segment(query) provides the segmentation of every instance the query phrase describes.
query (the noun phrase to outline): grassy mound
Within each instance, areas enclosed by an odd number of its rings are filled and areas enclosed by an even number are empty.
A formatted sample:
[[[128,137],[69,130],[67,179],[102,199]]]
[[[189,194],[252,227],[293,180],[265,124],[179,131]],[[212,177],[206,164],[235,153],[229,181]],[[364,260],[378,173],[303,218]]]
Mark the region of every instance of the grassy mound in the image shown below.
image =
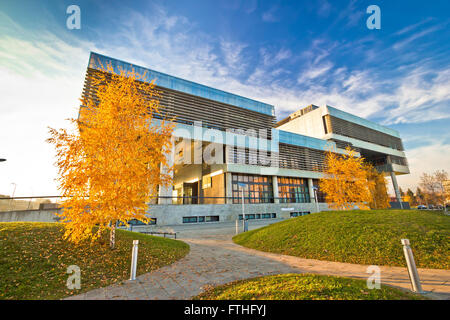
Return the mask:
[[[396,300],[423,299],[423,297],[397,289],[382,285],[380,289],[368,289],[365,281],[346,278],[328,276],[305,274],[281,274],[283,275],[268,276],[239,281],[209,289],[193,299],[208,300],[227,300],[231,299],[236,300]]]
[[[439,211],[397,210],[378,210],[366,211],[323,212],[294,218],[234,236],[233,240],[238,244],[259,250],[313,259],[375,265],[406,266],[400,239],[406,238],[410,240],[417,267],[425,268],[450,269],[450,217]]]
[[[114,250],[109,249],[109,243],[106,235],[101,244],[83,244],[78,247],[62,239],[63,231],[63,225],[52,223],[0,223],[0,299],[57,299],[91,290],[95,288],[106,286],[129,278],[131,256],[132,240],[139,240],[139,245],[137,275],[142,274],[172,263],[186,255],[189,251],[189,246],[183,242],[174,240],[140,234],[121,230],[117,230],[116,235],[117,246]],[[66,272],[69,265],[78,265],[81,270],[81,290],[69,290],[66,286],[66,282],[69,276]]]

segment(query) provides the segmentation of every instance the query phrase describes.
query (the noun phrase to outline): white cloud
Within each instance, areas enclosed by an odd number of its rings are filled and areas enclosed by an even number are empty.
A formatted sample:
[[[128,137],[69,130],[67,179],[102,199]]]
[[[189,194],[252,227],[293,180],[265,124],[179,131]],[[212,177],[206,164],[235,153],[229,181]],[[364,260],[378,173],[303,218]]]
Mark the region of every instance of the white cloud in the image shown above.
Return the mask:
[[[442,141],[435,139],[434,141],[430,141],[427,145],[412,149],[406,151],[411,173],[407,175],[396,176],[400,187],[405,191],[409,188],[415,192],[419,182],[422,173],[432,173],[437,170],[446,170],[450,175],[450,144],[446,144]]]
[[[69,36],[64,40],[49,32],[38,32],[23,29],[18,25],[10,22],[9,17],[0,13],[0,73],[0,93],[2,100],[0,107],[0,143],[1,157],[8,159],[0,165],[0,194],[11,194],[13,182],[17,184],[16,195],[56,195],[56,185],[53,180],[56,176],[56,170],[53,166],[54,160],[54,149],[44,141],[49,137],[47,126],[59,128],[67,126],[66,118],[77,117],[79,101],[83,84],[83,79],[90,48],[94,48],[89,42],[81,42]]]
[[[274,6],[267,11],[262,14],[262,20],[265,22],[276,22],[278,21],[278,17],[276,15],[277,8],[278,7]]]
[[[279,63],[281,61],[291,58],[292,54],[292,53],[289,49],[281,48],[277,53],[274,58],[275,63]]]
[[[239,73],[243,72],[246,65],[243,60],[242,52],[247,46],[246,44],[235,42],[230,41],[226,41],[222,39],[220,42],[220,48],[227,66],[232,70],[229,70],[235,73],[237,72]]]
[[[327,62],[325,63],[317,66],[313,66],[308,69],[307,70],[302,72],[297,81],[298,83],[302,83],[307,81],[312,80],[324,75],[325,74],[334,66],[331,62]]]
[[[411,31],[424,24],[425,24],[430,21],[434,19],[430,17],[427,18],[415,24],[407,26],[398,31],[393,34],[398,35],[402,35]]]
[[[318,15],[322,17],[327,17],[330,15],[331,9],[331,4],[326,0],[322,0],[320,1],[319,2]]]
[[[394,93],[387,98],[392,104],[396,103],[396,106],[386,111],[385,117],[386,117],[385,123],[420,122],[437,119],[449,118],[450,88],[450,68],[444,68],[441,70],[431,70],[418,67],[401,79],[400,83]]]
[[[441,29],[443,27],[440,25],[436,26],[434,26],[422,31],[416,33],[403,40],[400,41],[394,44],[393,47],[396,50],[402,49],[404,47],[415,40],[425,36],[436,31]]]

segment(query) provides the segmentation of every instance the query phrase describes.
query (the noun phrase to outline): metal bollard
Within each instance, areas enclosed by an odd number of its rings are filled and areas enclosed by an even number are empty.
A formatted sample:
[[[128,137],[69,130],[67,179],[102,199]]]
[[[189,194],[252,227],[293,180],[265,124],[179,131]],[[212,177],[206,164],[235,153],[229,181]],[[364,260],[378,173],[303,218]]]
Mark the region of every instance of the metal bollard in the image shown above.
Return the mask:
[[[133,240],[132,256],[131,265],[130,280],[136,280],[137,259],[138,257],[138,248],[139,240]]]
[[[248,220],[244,220],[244,232],[247,232],[248,230]]]
[[[236,219],[235,222],[235,226],[236,236],[239,232],[239,226],[238,219]]]
[[[401,242],[403,246],[403,249],[407,265],[409,277],[410,279],[413,291],[417,293],[425,293],[422,289],[417,269],[415,263],[412,251],[410,245],[409,239],[401,239]]]

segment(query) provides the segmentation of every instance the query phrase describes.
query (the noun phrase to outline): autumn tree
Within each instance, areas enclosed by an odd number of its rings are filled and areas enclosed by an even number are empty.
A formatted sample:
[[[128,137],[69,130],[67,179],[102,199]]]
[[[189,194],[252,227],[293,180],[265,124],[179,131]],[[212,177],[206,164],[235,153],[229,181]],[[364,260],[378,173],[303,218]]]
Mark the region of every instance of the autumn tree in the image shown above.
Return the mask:
[[[384,172],[378,172],[374,166],[368,163],[364,163],[364,168],[367,174],[367,179],[370,183],[367,186],[371,195],[371,199],[369,202],[369,207],[372,209],[385,209],[390,207],[388,194],[387,192],[386,181]]]
[[[405,195],[405,194],[401,187],[399,187],[399,192],[402,199]]]
[[[342,210],[346,210],[351,209],[357,206],[361,209],[369,209],[368,205],[372,199],[370,189],[374,183],[373,181],[368,181],[367,171],[365,170],[364,159],[355,155],[357,153],[348,146],[345,153],[341,155],[333,152],[330,150],[327,152],[325,177],[319,180],[319,187],[321,191],[325,193],[325,199],[331,208]]]
[[[405,201],[410,203],[411,206],[416,206],[417,204],[416,196],[414,194],[412,190],[408,188],[407,193],[406,191]]]
[[[416,192],[416,200],[418,204],[421,204],[426,203],[426,200],[424,195],[422,191],[419,187],[417,187]]]
[[[58,176],[57,181],[63,197],[61,218],[66,230],[64,237],[75,243],[85,240],[95,240],[106,230],[110,229],[110,247],[115,248],[115,227],[118,222],[126,223],[133,218],[148,223],[146,212],[148,208],[146,203],[156,195],[157,185],[170,185],[172,181],[170,174],[162,174],[160,166],[168,167],[168,162],[164,151],[171,147],[172,124],[163,120],[154,123],[153,115],[159,114],[160,107],[158,98],[159,94],[155,89],[154,83],[138,81],[146,76],[138,74],[133,71],[115,70],[109,65],[93,79],[94,98],[83,100],[79,119],[68,119],[75,128],[70,134],[66,129],[57,130],[49,128],[51,137],[47,141],[55,145],[57,157]]]
[[[434,173],[434,178],[436,182],[436,187],[438,194],[438,200],[441,205],[442,203],[444,207],[446,203],[446,191],[444,185],[444,181],[448,180],[448,173],[444,170],[436,170]]]
[[[432,204],[443,204],[445,201],[445,194],[443,185],[443,181],[448,180],[448,173],[443,170],[438,170],[431,174],[423,173],[420,178],[419,185],[423,191],[425,200],[427,204],[431,203]]]

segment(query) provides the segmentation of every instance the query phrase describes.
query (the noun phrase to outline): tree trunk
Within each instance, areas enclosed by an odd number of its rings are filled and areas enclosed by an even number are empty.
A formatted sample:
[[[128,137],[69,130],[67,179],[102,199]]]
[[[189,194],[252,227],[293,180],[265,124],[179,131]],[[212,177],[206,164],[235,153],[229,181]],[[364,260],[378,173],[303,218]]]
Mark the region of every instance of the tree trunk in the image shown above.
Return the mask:
[[[114,220],[111,224],[110,235],[110,248],[113,249],[115,248],[115,235],[116,223]]]

